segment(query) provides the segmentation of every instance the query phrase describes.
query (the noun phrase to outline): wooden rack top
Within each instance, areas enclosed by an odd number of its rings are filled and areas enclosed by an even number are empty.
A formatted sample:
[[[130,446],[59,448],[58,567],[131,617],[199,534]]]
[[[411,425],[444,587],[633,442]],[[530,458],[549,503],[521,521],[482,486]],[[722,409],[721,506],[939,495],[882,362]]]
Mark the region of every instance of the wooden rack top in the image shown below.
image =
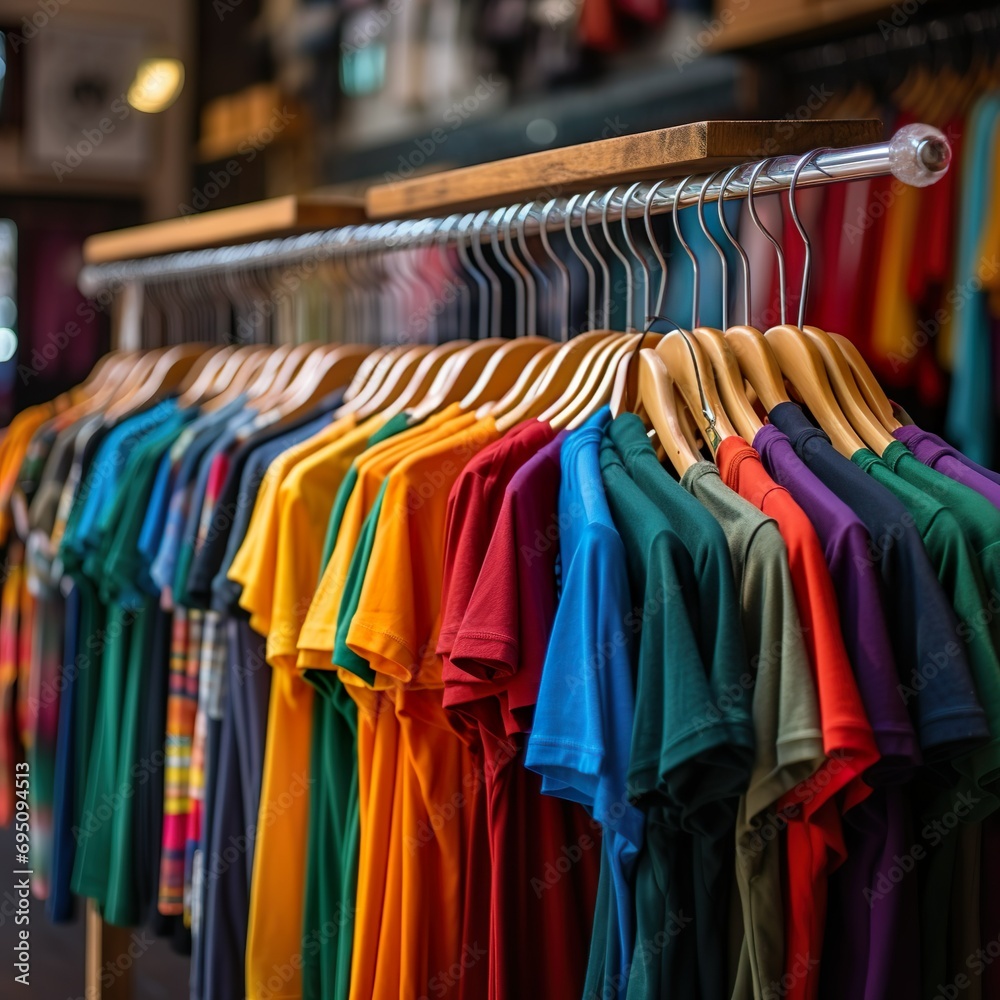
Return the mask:
[[[303,196],[290,195],[249,204],[200,213],[91,236],[84,242],[83,253],[85,264],[95,264],[153,256],[179,251],[237,244],[263,239],[359,223],[365,220],[364,208],[359,199],[317,193]]]
[[[882,138],[882,122],[872,119],[844,120],[780,120],[704,121],[565,147],[370,187],[364,200],[370,219],[408,218],[467,210],[488,208],[581,193],[594,188],[713,170],[720,167],[771,156],[801,153],[820,147],[842,147],[879,142]]]

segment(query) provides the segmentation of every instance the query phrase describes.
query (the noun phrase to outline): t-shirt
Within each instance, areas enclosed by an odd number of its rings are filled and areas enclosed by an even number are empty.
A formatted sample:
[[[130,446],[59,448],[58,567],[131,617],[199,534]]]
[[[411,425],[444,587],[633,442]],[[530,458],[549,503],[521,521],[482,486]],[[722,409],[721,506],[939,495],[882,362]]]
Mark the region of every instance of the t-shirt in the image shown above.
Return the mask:
[[[992,473],[966,458],[940,438],[913,425],[898,427],[893,433],[896,439],[906,445],[921,462],[983,495],[996,507],[1000,508],[1000,475]]]
[[[622,631],[632,608],[623,542],[612,520],[600,475],[599,446],[611,412],[605,407],[564,440],[559,454],[561,474],[558,499],[557,537],[553,540],[548,532],[526,538],[528,555],[519,549],[529,574],[538,550],[539,571],[552,570],[554,587],[555,559],[548,555],[557,543],[562,567],[561,590],[544,659],[525,765],[542,776],[542,791],[584,804],[605,829],[602,854],[602,889],[598,897],[585,994],[601,996],[608,984],[625,983],[632,963],[636,930],[635,900],[632,879],[643,837],[644,817],[627,796],[628,761],[635,707],[633,657],[638,642],[635,630]],[[498,643],[487,662],[511,660],[513,648]],[[486,624],[482,606],[477,619]]]
[[[421,993],[434,969],[446,968],[460,951],[466,849],[470,823],[434,823],[443,803],[478,779],[469,754],[449,726],[441,701],[441,662],[434,652],[440,617],[440,582],[448,492],[467,461],[498,436],[494,422],[487,417],[447,437],[431,440],[398,463],[388,476],[368,568],[347,637],[348,645],[392,686],[396,735],[382,720],[391,714],[378,709],[373,725],[360,725],[358,745],[362,817],[367,817],[372,840],[363,832],[358,895],[374,905],[357,915],[350,997]],[[392,751],[396,759],[394,782],[373,778],[380,757]],[[416,940],[405,928],[424,925],[429,929],[423,941]],[[376,879],[380,856],[389,860],[381,863],[384,879]],[[372,749],[364,747],[373,728]],[[370,782],[367,802],[364,793],[366,776]],[[415,840],[421,851],[406,848]]]
[[[906,706],[897,691],[899,680],[887,624],[886,601],[866,528],[854,512],[815,476],[793,449],[790,440],[773,424],[764,425],[753,440],[771,477],[786,487],[808,516],[820,540],[838,600],[842,632],[863,704],[881,756],[864,774],[870,784],[900,783],[913,775],[921,761],[920,749]],[[916,906],[915,887],[911,898],[902,886],[869,902],[872,887],[890,883],[895,858],[908,850],[901,794],[876,793],[843,817],[847,858],[831,876],[823,957],[823,982],[831,984],[830,996],[883,997],[890,981],[902,982],[906,971],[895,966],[903,955],[906,914]]]
[[[948,497],[948,506],[892,469],[889,463],[865,448],[852,455],[852,461],[897,496],[911,514],[944,589],[959,617],[958,636],[965,643],[978,700],[985,712],[991,735],[990,741],[956,762],[956,767],[982,791],[1000,775],[1000,661],[997,650],[1000,646],[1000,620],[989,610],[986,584],[979,561],[1000,549],[1000,543],[981,537],[984,546],[976,551],[960,525],[959,517],[968,532],[976,527],[973,511],[981,504],[990,515],[1000,516],[983,498],[923,466],[897,441],[887,447],[888,460],[909,477],[923,481],[928,477],[930,488],[950,487],[948,493],[964,492],[964,496]],[[996,799],[983,791],[981,804],[985,815],[998,804]],[[969,504],[970,496],[980,502],[976,505]],[[964,512],[961,506],[963,499],[969,506]]]
[[[226,541],[225,550],[212,584],[212,606],[214,610],[225,611],[232,616],[245,617],[246,613],[238,604],[243,589],[237,582],[229,579],[228,571],[236,555],[241,548],[251,521],[259,490],[265,479],[271,463],[283,453],[315,436],[330,426],[329,416],[323,415],[254,448],[247,458],[240,478],[232,524]]]
[[[302,987],[304,1000],[320,1000],[328,996],[347,996],[350,986],[351,953],[356,906],[360,828],[357,753],[357,708],[334,673],[327,670],[307,670],[303,676],[317,689],[313,701],[311,772],[315,779],[310,798],[305,897],[303,920],[303,954]],[[402,432],[410,421],[402,414],[388,420],[367,440],[368,449],[353,462],[338,490],[327,527],[327,540],[336,539],[345,504],[345,494],[349,496],[357,482],[358,462],[378,443]],[[320,564],[324,570],[330,554],[325,547]],[[334,939],[328,933],[330,926],[338,927]]]
[[[517,425],[497,441],[483,449],[465,466],[449,494],[446,524],[445,561],[442,577],[442,619],[436,651],[445,658],[445,680],[461,681],[461,677],[447,672],[450,652],[478,578],[507,484],[524,461],[555,436],[555,431],[548,422],[530,419]],[[469,524],[475,524],[478,530],[469,530]]]
[[[229,457],[228,469],[213,510],[210,523],[189,572],[187,590],[190,599],[200,607],[209,607],[211,603],[211,585],[223,562],[230,533],[241,504],[240,487],[243,472],[250,457],[258,448],[273,441],[295,435],[304,427],[320,420],[340,403],[343,394],[334,393],[313,410],[288,424],[272,425],[251,434],[237,446]]]
[[[964,643],[959,641],[958,624],[951,602],[938,581],[911,514],[895,496],[834,449],[827,435],[808,421],[799,407],[792,403],[781,403],[768,413],[770,421],[788,436],[797,453],[821,482],[852,509],[867,527],[871,540],[867,559],[879,569],[900,680],[899,695],[911,712],[926,763],[952,760],[989,739],[989,729],[983,709],[976,697]]]
[[[532,644],[552,626],[543,616],[520,655],[500,656],[500,670],[493,671],[498,634],[481,605],[472,610],[472,599],[487,590],[492,596],[491,609],[504,629],[518,619],[518,604],[537,590],[540,606],[531,613],[554,612],[555,575],[541,576],[542,567],[518,573],[519,550],[503,545],[514,529],[514,495],[522,505],[536,504],[553,516],[559,480],[542,485],[537,497],[507,492],[520,470],[556,433],[547,422],[527,420],[478,453],[465,467],[449,494],[442,588],[442,621],[437,650],[443,657],[444,704],[458,719],[459,735],[475,730],[472,743],[485,776],[485,828],[491,864],[486,875],[490,904],[488,912],[490,996],[553,994],[563,989],[579,994],[583,983],[590,905],[596,888],[599,852],[590,848],[582,858],[572,886],[560,882],[540,896],[535,881],[510,882],[510,870],[540,872],[557,862],[565,843],[596,843],[597,838],[584,811],[576,805],[541,795],[541,779],[522,768],[518,723],[507,710],[506,687],[526,658],[536,678],[546,643]],[[467,915],[463,940],[471,948],[478,930]],[[458,664],[449,659],[461,634],[464,639],[464,658]],[[523,598],[519,587],[522,577],[534,578]],[[534,833],[529,843],[522,836],[526,824]],[[485,910],[474,896],[466,904]],[[482,664],[475,658],[480,649],[485,655]],[[520,650],[519,633],[513,647]],[[479,874],[470,869],[470,881]]]
[[[625,544],[633,607],[623,626],[639,630],[636,678],[636,716],[633,724],[628,779],[629,796],[647,812],[646,842],[636,875],[637,934],[628,993],[651,997],[677,992],[682,995],[724,996],[728,985],[726,943],[732,873],[733,830],[738,804],[751,775],[754,743],[749,688],[738,683],[747,663],[727,546],[720,527],[658,465],[639,418],[624,414],[609,425],[600,449],[601,472],[614,520]],[[695,936],[677,934],[658,962],[640,960],[642,945],[677,913],[687,913],[694,923]],[[688,870],[700,872],[691,880]]]
[[[839,813],[865,799],[871,789],[859,778],[878,757],[875,742],[858,693],[841,634],[837,600],[816,532],[789,492],[769,477],[757,452],[738,436],[722,440],[717,451],[718,466],[727,485],[775,520],[788,549],[790,572],[818,697],[826,761],[815,775],[786,794],[781,809],[787,823],[784,888],[786,931],[786,969],[792,980],[789,996],[816,997],[826,909],[828,872],[837,867],[846,855]],[[806,975],[795,975],[794,966],[805,957]],[[841,791],[845,794],[840,804],[834,799]]]
[[[725,531],[741,603],[743,629],[750,665],[737,684],[743,691],[752,687],[755,752],[753,771],[737,817],[736,873],[743,909],[743,942],[736,972],[735,995],[747,997],[780,987],[785,970],[783,906],[781,896],[779,844],[776,836],[767,837],[761,830],[781,828],[774,808],[786,793],[816,772],[823,761],[823,742],[816,694],[789,568],[787,549],[775,523],[725,485],[713,463],[700,462],[687,469],[680,483],[705,505]]]
[[[455,404],[415,425],[403,414],[393,417],[369,441],[369,446],[358,458],[345,477],[332,508],[324,547],[328,554],[320,580],[300,632],[298,666],[330,669],[332,663],[351,670],[371,684],[375,679],[366,663],[346,646],[346,637],[367,568],[382,502],[382,486],[388,473],[406,456],[425,443],[472,425],[476,418],[471,414],[463,414],[459,405]]]
[[[246,950],[246,985],[248,1000],[260,1000],[272,993],[268,983],[275,970],[301,951],[309,801],[311,727],[314,689],[280,659],[269,658],[276,667],[272,679],[260,809],[270,808],[272,822],[259,822],[255,850]],[[281,486],[300,461],[347,436],[356,437],[354,416],[341,419],[274,459],[261,485],[244,541],[228,572],[243,588],[240,602],[267,637],[270,650],[272,643],[271,627],[279,623],[287,606],[274,600],[279,579],[278,558],[284,547],[281,529],[291,521],[282,517]],[[293,998],[301,993],[301,967],[294,968],[283,989]],[[311,525],[314,534],[307,538],[311,551],[318,554],[326,520]],[[308,588],[314,587],[318,569],[315,565]],[[278,897],[288,902],[280,908],[271,904]],[[279,798],[290,803],[287,809],[278,807]],[[331,500],[339,482],[331,481]],[[302,615],[308,604],[300,604]]]
[[[865,773],[868,783],[906,779],[920,763],[920,751],[910,718],[897,690],[899,680],[888,630],[881,581],[870,555],[870,535],[857,515],[820,481],[796,453],[787,437],[773,424],[765,424],[755,436],[754,445],[772,478],[787,489],[812,523],[821,544],[838,603],[842,635],[868,720],[874,733],[880,757]]]

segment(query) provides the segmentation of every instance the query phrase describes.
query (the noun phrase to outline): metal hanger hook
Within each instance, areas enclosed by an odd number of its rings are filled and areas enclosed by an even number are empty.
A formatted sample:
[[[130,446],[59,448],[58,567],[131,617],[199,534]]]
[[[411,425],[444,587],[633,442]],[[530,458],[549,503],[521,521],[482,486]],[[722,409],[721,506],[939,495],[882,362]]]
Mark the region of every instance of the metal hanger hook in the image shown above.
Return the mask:
[[[590,206],[593,200],[598,194],[598,190],[591,190],[584,198],[581,204],[582,217],[581,222],[581,230],[588,247],[594,255],[602,272],[602,328],[607,329],[610,324],[610,309],[611,277],[609,263],[606,258],[599,250],[593,237],[588,221]]]
[[[621,224],[623,234],[626,244],[639,263],[644,276],[643,307],[644,324],[648,321],[652,278],[649,264],[644,255],[640,253],[637,245],[632,236],[628,218],[628,206],[635,192],[641,186],[642,182],[636,182],[629,187],[623,197],[622,207]]]
[[[749,213],[755,226],[774,248],[778,262],[779,278],[780,321],[783,326],[786,322],[786,279],[785,262],[782,250],[778,241],[766,228],[761,221],[756,209],[754,187],[761,172],[772,162],[774,158],[768,158],[757,163],[751,173],[748,184],[747,201]]]
[[[548,231],[548,223],[549,217],[558,199],[552,198],[543,206],[540,217],[540,237],[544,250],[555,266],[562,282],[562,293],[560,305],[561,318],[560,325],[560,338],[564,343],[569,337],[570,279],[569,271],[565,263],[551,248]],[[571,217],[572,211],[567,204],[567,220]]]
[[[722,302],[722,330],[728,329],[728,261],[724,250],[709,230],[704,213],[704,205],[707,191],[710,186],[724,171],[720,170],[708,176],[702,185],[698,195],[697,210],[698,220],[703,233],[709,242],[719,255],[721,270]]]
[[[698,325],[700,274],[697,258],[683,234],[679,221],[679,206],[683,191],[687,184],[694,179],[695,175],[689,175],[680,181],[674,193],[672,208],[672,220],[676,235],[692,264],[693,271],[692,292],[692,313],[691,326],[694,327]]]
[[[601,226],[610,249],[624,266],[626,279],[626,331],[634,330],[632,313],[633,293],[633,278],[631,264],[627,256],[616,246],[609,227],[609,213],[615,194],[621,185],[616,185],[606,192],[603,201],[601,213]],[[608,304],[608,312],[610,312],[610,288],[608,288],[605,297]],[[623,202],[623,212],[625,207]]]
[[[565,207],[564,222],[564,231],[569,245],[572,251],[582,263],[587,275],[588,306],[586,318],[587,328],[592,329],[596,320],[595,314],[596,302],[596,274],[592,263],[579,247],[573,234],[573,218],[577,205],[582,197],[579,193],[569,197]],[[586,226],[586,210],[584,210],[581,225]]]
[[[717,208],[721,227],[726,237],[736,250],[741,261],[743,275],[744,325],[750,326],[750,308],[751,302],[749,260],[745,250],[731,230],[727,221],[724,208],[725,194],[729,184],[738,172],[744,169],[744,165],[736,165],[727,172],[720,185]]]
[[[811,242],[807,232],[801,220],[795,198],[795,191],[800,173],[809,163],[816,156],[829,151],[829,147],[823,147],[804,154],[797,163],[793,171],[789,186],[788,196],[790,213],[794,223],[804,243],[805,253],[800,293],[797,325],[801,329],[803,324],[811,274],[812,253]]]
[[[644,202],[643,217],[647,237],[661,270],[661,274],[654,313],[646,316],[647,327],[657,317],[661,315],[666,290],[668,274],[668,268],[666,260],[653,231],[651,219],[652,204],[660,188],[666,183],[665,179],[658,181],[648,189]]]

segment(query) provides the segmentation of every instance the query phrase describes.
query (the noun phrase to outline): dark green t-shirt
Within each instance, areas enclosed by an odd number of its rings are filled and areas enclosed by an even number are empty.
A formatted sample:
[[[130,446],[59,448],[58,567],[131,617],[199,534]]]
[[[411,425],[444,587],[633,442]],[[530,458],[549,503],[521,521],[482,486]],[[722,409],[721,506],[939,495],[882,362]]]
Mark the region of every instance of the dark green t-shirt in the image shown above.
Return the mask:
[[[996,651],[1000,646],[1000,616],[989,613],[986,581],[969,533],[979,536],[983,533],[973,523],[978,515],[965,496],[948,497],[947,504],[910,480],[923,477],[907,458],[920,465],[898,441],[886,450],[908,478],[893,471],[889,464],[868,449],[861,449],[852,456],[852,461],[897,496],[910,513],[945,592],[950,599],[959,620],[957,635],[965,642],[977,696],[986,714],[991,736],[990,742],[955,761],[955,767],[973,783],[972,787],[981,800],[973,818],[985,816],[994,811],[999,802],[985,789],[1000,776],[1000,660]],[[939,492],[938,474],[926,469],[936,478],[931,487]],[[988,535],[982,539],[985,551],[989,546]],[[955,483],[958,492],[966,489]]]
[[[614,432],[615,420],[606,431],[600,453],[601,474],[614,522],[625,544],[633,609],[622,629],[637,629],[640,637],[636,673],[636,712],[628,777],[629,796],[647,813],[646,841],[636,868],[637,947],[630,974],[628,995],[651,999],[663,996],[725,996],[728,984],[726,950],[733,835],[737,804],[750,776],[753,749],[749,688],[731,685],[747,668],[734,601],[730,601],[728,633],[733,654],[722,661],[704,654],[700,615],[703,606],[702,587],[687,545],[669,519],[630,477],[614,442],[621,436],[627,451],[631,446],[624,417]],[[671,935],[660,954],[648,954],[648,943],[681,914],[694,923]],[[717,573],[729,571],[724,547],[714,563]],[[721,541],[717,533],[708,536],[707,546]]]

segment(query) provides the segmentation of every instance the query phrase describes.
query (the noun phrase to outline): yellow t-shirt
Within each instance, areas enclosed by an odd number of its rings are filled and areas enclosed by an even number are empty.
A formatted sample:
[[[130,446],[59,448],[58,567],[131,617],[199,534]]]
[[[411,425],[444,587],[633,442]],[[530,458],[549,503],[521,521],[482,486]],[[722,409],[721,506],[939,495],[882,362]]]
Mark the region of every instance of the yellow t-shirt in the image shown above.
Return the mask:
[[[280,485],[294,465],[328,443],[337,439],[356,425],[356,419],[352,414],[334,422],[319,433],[284,452],[271,463],[261,483],[246,535],[230,566],[228,577],[242,586],[240,605],[250,613],[250,625],[260,634],[266,636],[270,628],[278,541],[276,512]]]
[[[301,995],[301,942],[306,868],[313,688],[294,671],[280,668],[274,671],[271,685],[260,802],[255,843],[246,951],[246,986],[248,1000],[297,1000]],[[246,537],[228,574],[244,587],[240,605],[251,613],[251,625],[266,636],[272,620],[279,551],[282,547],[278,514],[281,485],[300,461],[352,431],[357,421],[350,415],[280,455],[270,466],[262,484]]]
[[[331,509],[338,489],[351,464],[363,451],[367,441],[385,422],[385,417],[378,414],[357,425],[297,463],[278,487],[277,518],[279,541],[277,548],[270,628],[267,634],[267,659],[274,666],[295,668],[299,632],[317,587],[322,550]]]
[[[463,414],[460,405],[456,403],[416,425],[367,449],[357,460],[357,482],[345,507],[334,547],[303,624],[299,637],[299,668],[333,669],[331,658],[337,626],[337,617],[350,566],[365,520],[370,512],[384,480],[395,466],[429,442],[443,438],[475,421],[473,414]]]

